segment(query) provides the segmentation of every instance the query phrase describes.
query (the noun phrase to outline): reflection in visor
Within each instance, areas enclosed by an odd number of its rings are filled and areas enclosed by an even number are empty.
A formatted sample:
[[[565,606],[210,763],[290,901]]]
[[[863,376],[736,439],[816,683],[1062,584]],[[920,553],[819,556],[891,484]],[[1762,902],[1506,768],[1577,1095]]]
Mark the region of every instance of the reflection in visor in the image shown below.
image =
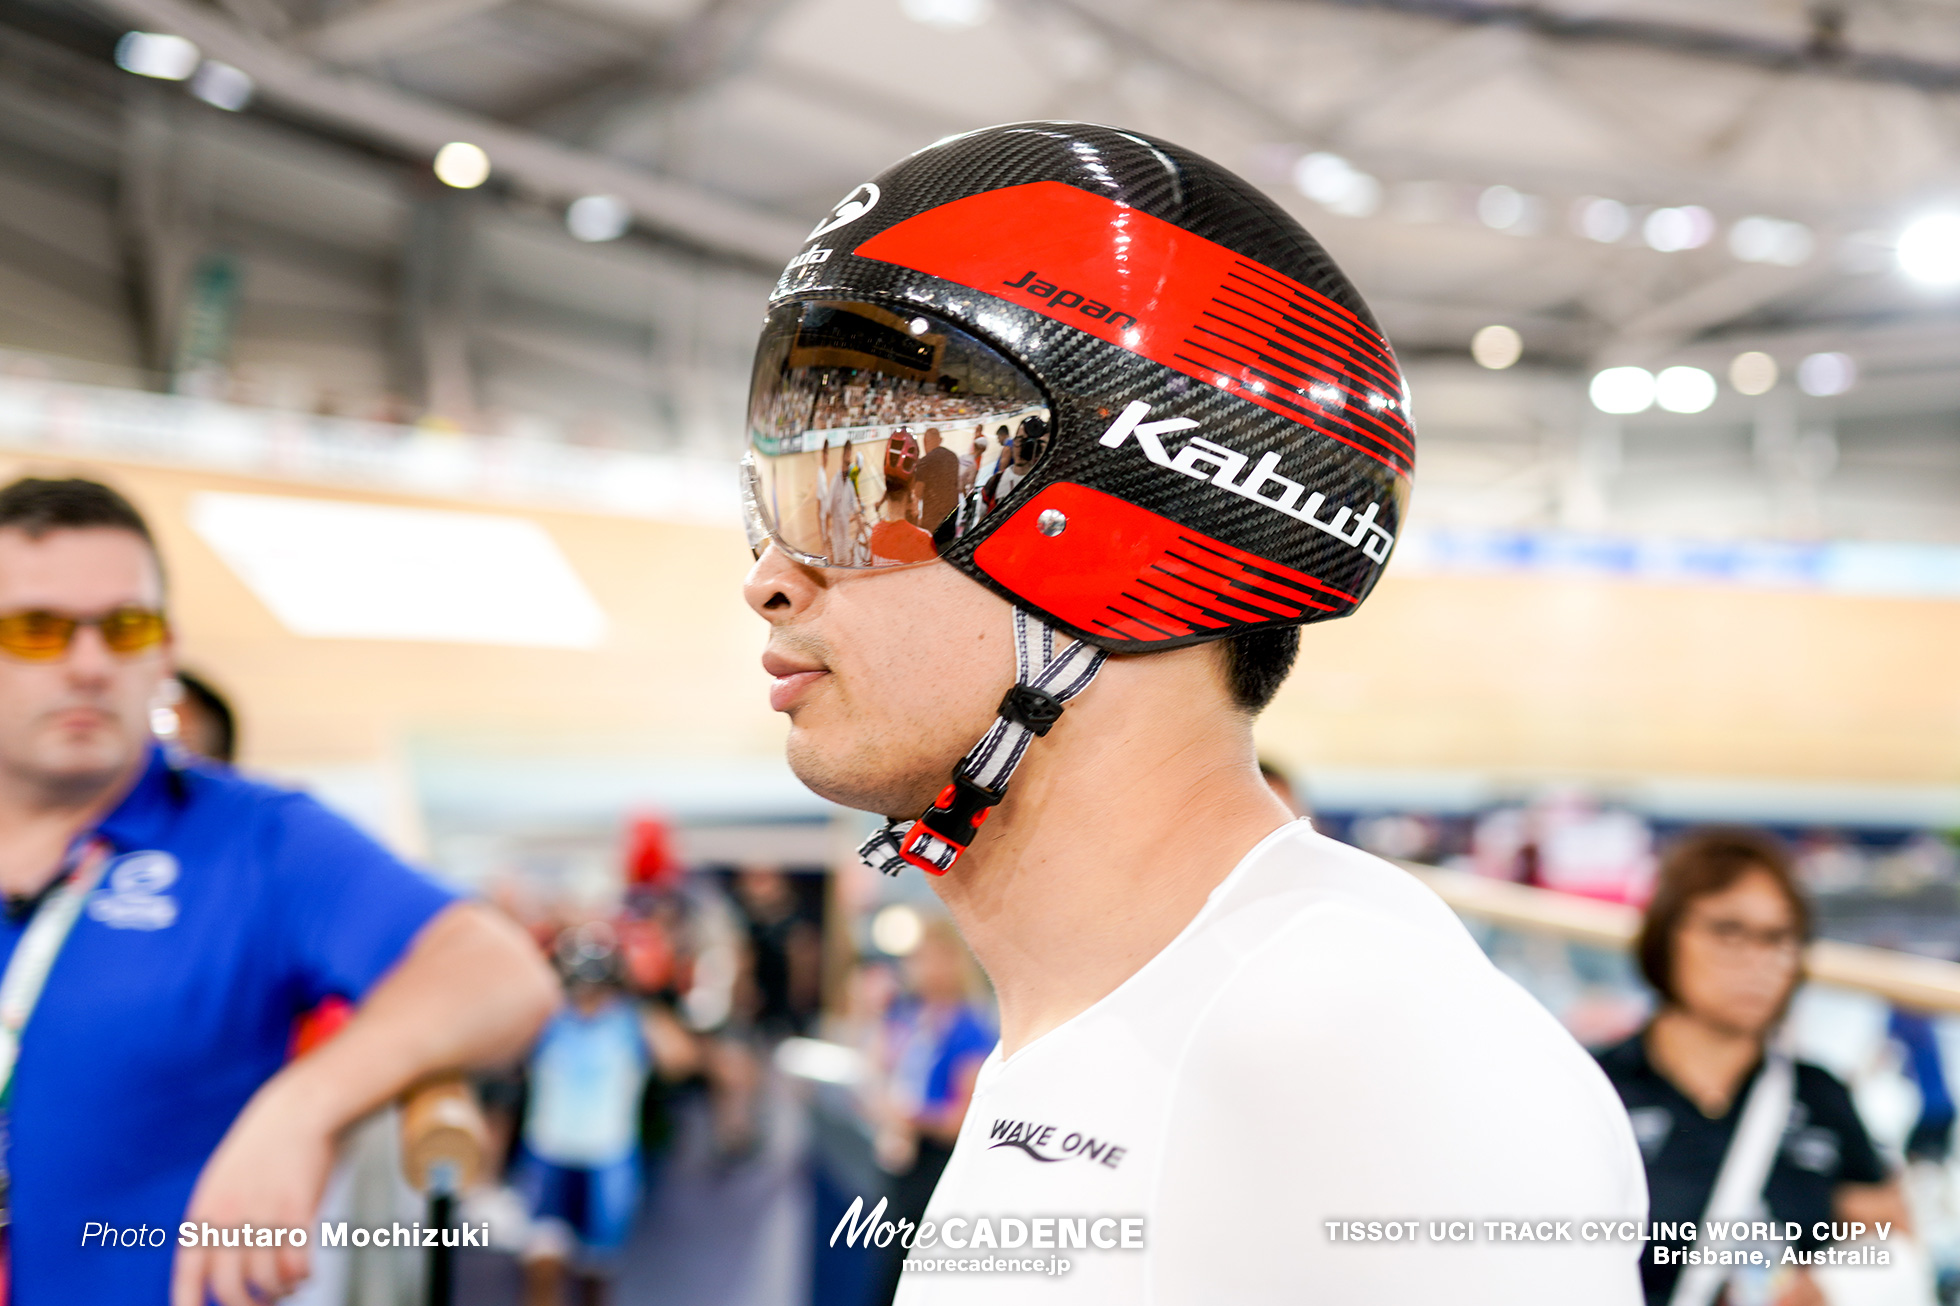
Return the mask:
[[[744,498],[751,520],[751,543],[766,534],[807,564],[846,567],[877,567],[931,561],[942,548],[976,526],[1010,494],[1048,447],[1049,409],[1039,389],[1018,367],[985,344],[941,320],[861,303],[817,302],[782,306],[769,316],[759,345],[750,403],[750,452]]]

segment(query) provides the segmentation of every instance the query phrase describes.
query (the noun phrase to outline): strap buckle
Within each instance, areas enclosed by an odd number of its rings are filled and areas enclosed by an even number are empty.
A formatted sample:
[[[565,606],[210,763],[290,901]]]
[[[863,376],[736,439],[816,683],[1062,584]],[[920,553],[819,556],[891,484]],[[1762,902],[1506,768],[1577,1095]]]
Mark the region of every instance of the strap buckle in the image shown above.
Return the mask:
[[[899,849],[900,858],[930,874],[943,875],[966,849],[994,806],[1005,798],[1005,789],[991,790],[971,780],[957,768],[950,782],[908,832]],[[920,846],[929,834],[953,849],[953,856],[941,866]]]
[[[1045,690],[1023,683],[1016,683],[1006,692],[997,710],[998,716],[1027,728],[1035,737],[1042,737],[1061,718],[1066,706],[1063,700]]]

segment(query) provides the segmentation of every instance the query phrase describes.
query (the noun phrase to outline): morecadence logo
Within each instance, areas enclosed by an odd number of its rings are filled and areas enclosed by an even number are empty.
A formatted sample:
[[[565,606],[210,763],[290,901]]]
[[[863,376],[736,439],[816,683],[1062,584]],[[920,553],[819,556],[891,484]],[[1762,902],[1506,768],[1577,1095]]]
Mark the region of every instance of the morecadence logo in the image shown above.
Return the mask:
[[[1145,1217],[1133,1214],[947,1216],[937,1221],[887,1220],[888,1199],[881,1198],[867,1213],[863,1196],[856,1197],[831,1234],[829,1246],[888,1248],[895,1242],[908,1251],[923,1251],[937,1247],[960,1253],[1015,1251],[1134,1251],[1145,1249]],[[1054,1257],[1014,1261],[1023,1272],[1066,1273],[1067,1263]],[[971,1255],[947,1261],[943,1268],[981,1269]],[[1000,1260],[990,1255],[979,1259]]]

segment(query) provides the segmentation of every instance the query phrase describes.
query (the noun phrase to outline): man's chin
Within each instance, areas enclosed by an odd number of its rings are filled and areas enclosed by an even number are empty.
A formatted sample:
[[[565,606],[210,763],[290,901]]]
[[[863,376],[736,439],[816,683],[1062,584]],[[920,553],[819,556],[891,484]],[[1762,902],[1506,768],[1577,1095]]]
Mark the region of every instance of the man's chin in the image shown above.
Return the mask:
[[[137,756],[137,750],[127,747],[119,740],[91,740],[84,742],[67,742],[45,750],[34,760],[33,769],[37,782],[49,789],[85,795],[107,788],[123,777]]]
[[[887,769],[846,763],[825,754],[793,728],[786,747],[786,760],[799,781],[818,796],[844,807],[897,819],[914,819],[932,800],[945,783],[944,774],[934,781],[898,775]]]

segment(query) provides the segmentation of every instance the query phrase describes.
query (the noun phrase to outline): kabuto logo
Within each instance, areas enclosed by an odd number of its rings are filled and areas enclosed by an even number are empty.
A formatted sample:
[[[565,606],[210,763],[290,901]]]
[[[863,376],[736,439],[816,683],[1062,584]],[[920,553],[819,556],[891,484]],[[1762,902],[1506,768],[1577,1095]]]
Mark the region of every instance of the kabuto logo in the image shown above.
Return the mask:
[[[1307,494],[1304,485],[1276,473],[1281,454],[1270,449],[1248,470],[1249,459],[1243,454],[1196,435],[1173,455],[1166,451],[1161,437],[1200,425],[1193,419],[1178,417],[1145,422],[1151,406],[1142,401],[1132,401],[1099,439],[1102,446],[1117,449],[1132,437],[1150,461],[1175,472],[1210,483],[1300,521],[1357,549],[1374,562],[1385,563],[1395,538],[1377,522],[1381,507],[1372,503],[1359,515],[1344,505],[1323,521],[1318,515],[1327,502],[1324,493]]]
[[[996,1119],[990,1128],[988,1149],[1013,1148],[1042,1163],[1057,1163],[1072,1159],[1091,1161],[1112,1169],[1116,1168],[1129,1149],[1078,1131],[1063,1134],[1059,1126],[1027,1121]]]
[[[866,182],[857,187],[837,205],[830,216],[818,224],[806,238],[806,243],[850,223],[863,216],[874,208],[882,196],[879,187],[872,183]]]

